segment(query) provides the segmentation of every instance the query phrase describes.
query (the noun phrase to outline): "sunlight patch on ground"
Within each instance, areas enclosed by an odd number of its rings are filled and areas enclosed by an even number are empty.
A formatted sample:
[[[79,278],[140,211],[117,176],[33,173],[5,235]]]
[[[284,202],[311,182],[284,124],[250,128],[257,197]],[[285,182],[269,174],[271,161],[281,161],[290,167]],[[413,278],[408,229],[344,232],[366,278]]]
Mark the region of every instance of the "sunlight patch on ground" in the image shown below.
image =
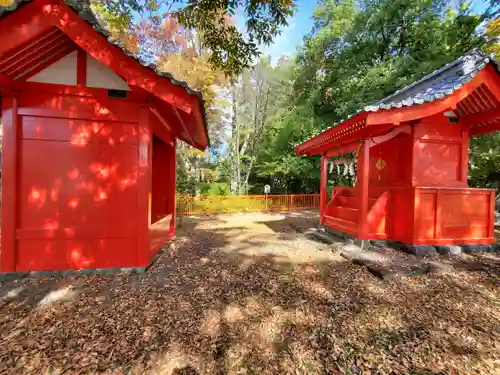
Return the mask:
[[[234,324],[235,323],[244,319],[245,315],[240,307],[234,304],[226,306],[224,313],[224,317],[228,323]]]
[[[274,307],[272,314],[267,317],[260,322],[258,331],[260,335],[262,341],[269,346],[272,346],[273,343],[282,341],[281,336],[281,328],[287,319],[287,314],[279,307]]]
[[[283,352],[286,353],[282,361],[282,366],[285,368],[294,368],[296,374],[312,374],[317,373],[317,369],[322,367],[320,362],[318,360],[317,352],[306,346],[298,342],[294,342],[289,345],[289,347],[283,348]]]
[[[369,292],[373,294],[373,295],[382,296],[386,295],[387,291],[383,284],[371,283],[372,284],[368,283],[365,285],[365,289]]]
[[[70,285],[54,291],[49,292],[39,303],[38,306],[40,308],[46,308],[51,306],[56,303],[61,302],[67,301],[74,300],[79,293],[75,290],[73,286]]]
[[[247,270],[251,265],[255,264],[255,259],[251,258],[246,258],[242,261],[240,262],[239,267],[239,271],[241,271],[242,272]]]
[[[318,297],[323,299],[328,300],[332,299],[333,297],[332,293],[321,283],[317,282],[312,282],[306,285],[306,290],[307,290],[314,295]]]
[[[203,367],[207,367],[207,363],[200,357],[192,355],[182,348],[182,345],[178,343],[172,343],[168,348],[151,373],[159,375],[166,375],[183,374],[179,372],[188,368],[200,373],[207,373],[203,371]]]
[[[26,288],[25,286],[21,286],[10,290],[2,296],[2,299],[7,301],[16,299],[22,292],[26,290]]]
[[[237,343],[231,346],[228,350],[226,358],[227,358],[229,374],[234,374],[240,369],[246,369],[246,364],[247,358],[253,350],[252,346],[247,342],[242,343]],[[247,371],[241,372],[243,375]]]
[[[392,330],[397,330],[401,329],[406,325],[400,313],[396,310],[391,308],[386,309],[378,309],[375,314],[373,314],[370,318],[373,322],[379,329]]]
[[[245,309],[246,313],[251,316],[255,316],[260,314],[264,311],[263,302],[259,297],[254,296],[250,296],[246,298]]]
[[[206,312],[200,331],[204,334],[213,338],[217,337],[220,331],[220,314],[216,310],[210,309]]]

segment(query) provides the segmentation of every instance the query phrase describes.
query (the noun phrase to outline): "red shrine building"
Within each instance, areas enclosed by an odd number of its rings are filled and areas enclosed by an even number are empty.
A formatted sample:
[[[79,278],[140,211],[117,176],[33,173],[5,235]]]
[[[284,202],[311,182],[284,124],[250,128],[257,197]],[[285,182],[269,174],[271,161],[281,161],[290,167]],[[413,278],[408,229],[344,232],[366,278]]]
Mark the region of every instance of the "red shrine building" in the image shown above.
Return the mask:
[[[1,243],[0,272],[136,267],[146,267],[164,242],[175,234],[176,140],[180,139],[201,150],[209,146],[202,96],[167,74],[160,73],[120,46],[99,24],[86,1],[37,0],[33,1],[16,0],[10,7],[0,7],[0,89],[2,136]]]
[[[351,118],[296,147],[296,153],[300,155],[321,155],[321,225],[351,235],[363,240],[384,239],[411,245],[491,244],[494,240],[495,190],[468,188],[468,148],[470,138],[500,130],[500,78],[499,67],[493,59],[479,51],[473,51],[371,106],[366,107]],[[328,163],[353,152],[357,163],[356,187],[335,186],[331,194],[327,194]]]

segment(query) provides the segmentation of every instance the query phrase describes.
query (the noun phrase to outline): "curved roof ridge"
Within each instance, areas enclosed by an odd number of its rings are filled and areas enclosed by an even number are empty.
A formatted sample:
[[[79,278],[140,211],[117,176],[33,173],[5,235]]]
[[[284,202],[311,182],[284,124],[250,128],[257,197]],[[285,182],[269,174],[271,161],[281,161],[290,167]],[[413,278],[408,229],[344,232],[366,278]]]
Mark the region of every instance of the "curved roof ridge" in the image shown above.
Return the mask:
[[[203,96],[201,92],[190,88],[187,82],[178,80],[173,77],[171,73],[160,71],[155,64],[152,64],[142,59],[134,53],[127,49],[125,45],[118,40],[112,37],[111,33],[106,28],[92,10],[89,0],[61,0],[75,11],[78,15],[111,43],[119,48],[128,56],[133,58],[142,65],[154,71],[159,76],[165,77],[170,80],[173,84],[183,87],[189,94],[197,96],[203,101]],[[18,9],[26,3],[32,2],[35,0],[14,0],[11,5],[4,7],[0,6],[0,18],[1,18]]]
[[[365,106],[363,110],[367,112],[372,112],[384,109],[398,108],[431,102],[449,95],[469,81],[490,62],[494,63],[498,70],[498,64],[494,56],[488,55],[479,49],[476,48],[427,75],[409,85],[402,88],[372,105]]]

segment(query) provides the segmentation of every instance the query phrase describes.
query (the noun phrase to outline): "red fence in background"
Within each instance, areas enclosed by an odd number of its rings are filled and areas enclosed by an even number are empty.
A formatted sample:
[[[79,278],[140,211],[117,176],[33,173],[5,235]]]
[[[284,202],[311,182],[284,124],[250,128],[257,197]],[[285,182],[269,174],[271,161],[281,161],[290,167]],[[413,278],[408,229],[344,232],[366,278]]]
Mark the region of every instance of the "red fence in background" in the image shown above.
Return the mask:
[[[177,199],[177,215],[183,215],[214,214],[218,213],[239,212],[245,212],[288,211],[314,209],[318,209],[320,200],[319,194],[294,194],[290,195],[257,195],[235,196],[208,196],[196,197],[190,196]]]

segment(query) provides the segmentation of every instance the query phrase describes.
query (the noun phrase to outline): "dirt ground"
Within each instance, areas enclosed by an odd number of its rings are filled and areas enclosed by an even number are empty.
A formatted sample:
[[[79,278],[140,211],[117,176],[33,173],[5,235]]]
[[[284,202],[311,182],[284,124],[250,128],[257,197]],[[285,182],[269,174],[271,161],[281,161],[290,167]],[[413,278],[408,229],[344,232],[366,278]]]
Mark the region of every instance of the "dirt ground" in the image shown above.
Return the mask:
[[[147,273],[109,276],[31,279],[3,282],[0,286],[0,374],[189,374],[193,375],[282,374],[500,374],[500,259],[492,254],[474,256],[474,262],[452,274],[405,278],[388,282],[377,279],[363,268],[352,264],[333,252],[325,245],[306,238],[303,233],[317,224],[317,215],[305,212],[286,214],[238,214],[184,219],[177,238],[166,246],[159,259]]]

